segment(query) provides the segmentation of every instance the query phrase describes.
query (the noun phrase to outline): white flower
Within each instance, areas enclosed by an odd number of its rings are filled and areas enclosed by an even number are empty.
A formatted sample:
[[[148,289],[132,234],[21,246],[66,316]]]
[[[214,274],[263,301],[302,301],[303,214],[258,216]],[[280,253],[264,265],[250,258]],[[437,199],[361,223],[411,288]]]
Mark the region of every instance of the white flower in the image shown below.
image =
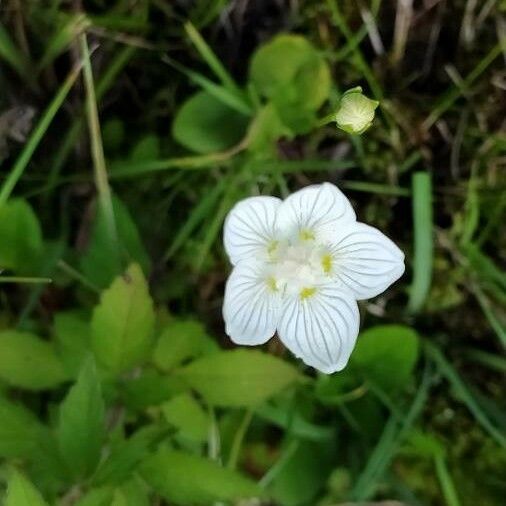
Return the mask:
[[[223,312],[227,333],[235,343],[245,345],[261,345],[277,332],[284,345],[307,364],[325,373],[331,373],[344,368],[354,347],[359,329],[359,313],[356,301],[374,297],[382,292],[404,273],[404,255],[397,246],[377,229],[356,221],[355,213],[349,201],[339,189],[330,183],[306,187],[283,200],[274,197],[264,196],[247,198],[236,204],[227,217],[224,229],[224,244],[234,268],[226,284]]]

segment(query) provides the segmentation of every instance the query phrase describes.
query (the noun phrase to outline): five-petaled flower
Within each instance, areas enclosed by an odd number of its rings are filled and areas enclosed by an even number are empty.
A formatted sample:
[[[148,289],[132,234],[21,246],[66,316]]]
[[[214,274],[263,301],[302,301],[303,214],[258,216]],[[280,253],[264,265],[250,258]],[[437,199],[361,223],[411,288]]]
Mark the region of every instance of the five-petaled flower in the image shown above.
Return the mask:
[[[325,373],[339,371],[345,367],[355,344],[359,329],[359,311],[356,301],[376,297],[404,273],[404,254],[395,244],[377,229],[356,221],[356,215],[349,201],[337,187],[329,183],[307,187],[291,195],[283,201],[275,197],[261,196],[247,198],[237,203],[227,217],[224,229],[224,246],[234,268],[226,284],[223,312],[227,333],[235,343],[245,345],[261,345],[277,332],[284,345],[307,364]]]

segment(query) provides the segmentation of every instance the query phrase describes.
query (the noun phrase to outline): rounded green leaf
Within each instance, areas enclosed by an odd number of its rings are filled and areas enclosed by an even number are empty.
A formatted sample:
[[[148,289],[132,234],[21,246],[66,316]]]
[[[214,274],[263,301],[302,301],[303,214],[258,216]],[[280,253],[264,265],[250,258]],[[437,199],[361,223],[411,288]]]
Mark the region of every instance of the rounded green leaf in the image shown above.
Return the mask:
[[[294,107],[313,111],[319,108],[327,98],[330,90],[330,74],[327,64],[308,40],[301,36],[284,34],[278,36],[258,49],[252,59],[250,69],[250,76],[258,91],[263,95],[274,100],[275,104],[282,101],[284,108],[290,104]]]
[[[53,345],[30,333],[12,330],[0,331],[0,378],[12,386],[33,390],[40,390],[52,388],[63,382],[67,377],[62,362],[56,354]]]
[[[216,406],[252,406],[257,405],[274,395],[278,393],[298,379],[299,373],[293,366],[273,356],[254,350],[239,349],[231,351],[224,351],[212,354],[196,360],[179,371],[180,376],[209,403]]]
[[[379,325],[366,330],[361,333],[350,362],[366,379],[386,390],[391,390],[403,388],[411,376],[419,354],[419,338],[417,333],[410,327],[399,325]]]
[[[232,109],[207,92],[202,91],[197,93],[185,102],[179,110],[172,126],[172,132],[175,139],[181,144],[192,151],[203,154],[225,150],[236,144],[244,137],[249,120],[248,118]]]

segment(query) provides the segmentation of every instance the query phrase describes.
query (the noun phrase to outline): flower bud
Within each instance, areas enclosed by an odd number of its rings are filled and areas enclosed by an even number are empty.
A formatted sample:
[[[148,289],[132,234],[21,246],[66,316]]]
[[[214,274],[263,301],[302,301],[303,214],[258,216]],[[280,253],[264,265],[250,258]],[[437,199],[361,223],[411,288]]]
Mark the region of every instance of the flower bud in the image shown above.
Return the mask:
[[[351,134],[361,134],[370,127],[374,119],[375,110],[378,106],[379,102],[368,98],[362,94],[362,87],[355,87],[345,92],[341,98],[340,107],[335,116],[337,127]]]

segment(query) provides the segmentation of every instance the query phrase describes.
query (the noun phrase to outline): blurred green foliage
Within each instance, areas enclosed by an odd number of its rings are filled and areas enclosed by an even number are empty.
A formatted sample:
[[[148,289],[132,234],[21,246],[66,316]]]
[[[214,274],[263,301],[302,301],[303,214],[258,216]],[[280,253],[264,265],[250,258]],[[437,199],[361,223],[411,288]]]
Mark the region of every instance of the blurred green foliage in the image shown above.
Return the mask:
[[[503,347],[506,342],[505,199],[502,16],[500,3],[396,4],[380,1],[229,2],[225,0],[77,2],[8,0],[0,14],[0,270],[0,501],[8,506],[242,505],[321,506],[389,499],[407,504],[502,505],[505,496],[506,424]],[[349,193],[361,218],[386,231],[406,253],[408,273],[387,293],[362,305],[363,329],[347,369],[331,376],[319,375],[290,358],[275,339],[262,349],[232,349],[224,334],[221,313],[223,287],[228,268],[221,244],[221,227],[228,210],[237,200],[253,194],[285,195],[305,184],[330,179]],[[360,85],[379,104],[373,124],[362,137],[337,130],[335,112],[346,103],[344,90]],[[36,118],[11,113],[18,106],[37,107]],[[88,80],[75,83],[84,68]]]

